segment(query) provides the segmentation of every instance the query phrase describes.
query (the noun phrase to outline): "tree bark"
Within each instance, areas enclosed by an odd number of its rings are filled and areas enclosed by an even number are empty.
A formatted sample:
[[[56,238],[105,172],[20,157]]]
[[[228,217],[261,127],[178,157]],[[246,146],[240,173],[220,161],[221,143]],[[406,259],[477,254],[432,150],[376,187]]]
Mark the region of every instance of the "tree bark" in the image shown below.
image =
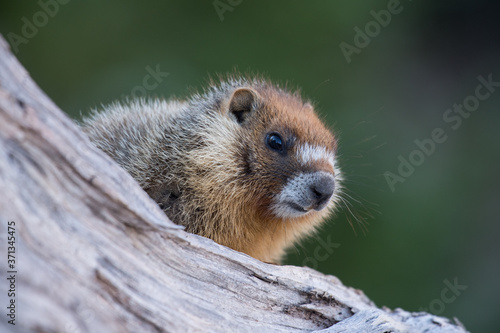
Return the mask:
[[[446,319],[425,313],[410,313],[400,309],[377,308],[361,291],[346,287],[334,276],[327,276],[308,268],[266,264],[201,237],[187,233],[171,222],[131,177],[108,157],[94,147],[79,129],[36,85],[9,50],[8,44],[0,37],[0,231],[2,257],[1,270],[2,291],[0,332],[220,332],[300,332],[317,330],[326,332],[467,332],[459,323],[453,324]],[[15,306],[15,325],[11,325],[12,314],[12,299]],[[5,282],[14,295],[7,296]]]

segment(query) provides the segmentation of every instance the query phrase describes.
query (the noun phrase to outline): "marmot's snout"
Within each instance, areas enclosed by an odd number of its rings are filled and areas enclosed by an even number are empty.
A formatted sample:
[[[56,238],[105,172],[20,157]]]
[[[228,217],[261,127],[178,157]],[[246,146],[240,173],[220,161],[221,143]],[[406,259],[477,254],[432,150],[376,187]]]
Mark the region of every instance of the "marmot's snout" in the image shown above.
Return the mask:
[[[334,177],[329,174],[322,174],[310,185],[310,189],[309,193],[311,198],[312,205],[311,206],[314,210],[320,211],[327,205],[333,194],[335,189],[335,184]]]
[[[287,182],[283,189],[275,199],[273,210],[276,215],[282,218],[299,217],[304,215],[312,211],[319,211],[325,208],[329,203],[335,191],[335,180],[332,174],[322,171],[300,174]]]

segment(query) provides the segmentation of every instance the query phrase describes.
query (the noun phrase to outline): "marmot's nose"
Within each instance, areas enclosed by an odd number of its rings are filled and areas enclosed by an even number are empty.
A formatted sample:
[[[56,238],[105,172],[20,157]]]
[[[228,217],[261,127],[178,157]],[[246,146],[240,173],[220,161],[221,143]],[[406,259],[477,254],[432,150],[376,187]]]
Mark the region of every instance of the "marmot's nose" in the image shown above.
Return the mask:
[[[313,203],[312,208],[318,211],[324,208],[328,203],[334,192],[335,188],[335,184],[334,177],[330,175],[323,175],[314,182],[314,183],[310,185],[310,193]]]

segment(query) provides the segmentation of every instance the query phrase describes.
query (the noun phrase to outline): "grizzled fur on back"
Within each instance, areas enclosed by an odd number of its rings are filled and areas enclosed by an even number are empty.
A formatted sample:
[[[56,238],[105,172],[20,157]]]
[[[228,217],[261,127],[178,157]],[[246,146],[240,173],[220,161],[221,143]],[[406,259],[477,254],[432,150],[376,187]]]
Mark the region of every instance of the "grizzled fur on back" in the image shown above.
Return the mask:
[[[172,221],[185,227],[187,231],[208,237],[219,243],[268,262],[279,262],[286,248],[298,239],[312,232],[336,205],[341,176],[336,164],[336,139],[317,117],[311,104],[302,100],[298,93],[291,93],[262,79],[249,79],[236,76],[219,82],[211,81],[205,92],[193,94],[187,101],[151,99],[140,99],[122,103],[115,103],[95,112],[83,121],[82,127],[96,146],[108,154],[134,177],[145,191],[158,203]]]

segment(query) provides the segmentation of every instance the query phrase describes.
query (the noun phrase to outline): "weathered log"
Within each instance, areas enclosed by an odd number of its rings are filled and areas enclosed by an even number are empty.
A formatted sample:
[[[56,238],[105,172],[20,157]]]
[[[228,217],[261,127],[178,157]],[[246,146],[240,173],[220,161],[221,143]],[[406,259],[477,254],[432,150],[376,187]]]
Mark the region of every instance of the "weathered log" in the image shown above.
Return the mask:
[[[11,53],[4,39],[0,38],[0,226],[2,259],[2,287],[8,277],[16,296],[12,297],[3,292],[0,297],[3,311],[0,332],[187,332],[191,331],[264,332],[273,331],[294,332],[319,330],[329,332],[467,332],[460,324],[452,324],[446,319],[427,314],[377,308],[361,291],[346,287],[334,276],[327,276],[308,268],[270,265],[219,245],[208,239],[187,233],[171,222],[130,176],[109,158],[95,148],[78,128],[36,85]],[[9,318],[11,300],[15,301],[15,319]],[[10,245],[11,265],[6,267],[6,250]],[[8,229],[8,221],[16,223]]]

